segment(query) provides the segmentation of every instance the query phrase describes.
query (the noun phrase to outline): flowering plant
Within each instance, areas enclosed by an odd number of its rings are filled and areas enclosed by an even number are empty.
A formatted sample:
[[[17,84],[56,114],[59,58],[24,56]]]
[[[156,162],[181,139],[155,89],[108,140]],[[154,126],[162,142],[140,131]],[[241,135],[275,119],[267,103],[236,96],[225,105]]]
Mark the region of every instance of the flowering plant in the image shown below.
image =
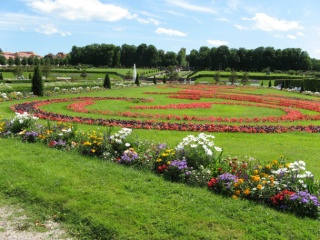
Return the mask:
[[[22,114],[18,112],[16,112],[16,114],[9,123],[11,133],[18,133],[24,130],[25,130],[29,129],[33,127],[35,123],[38,118],[32,115],[27,113],[28,112],[23,112]]]
[[[128,148],[130,149],[125,150],[122,155],[120,159],[119,158],[119,163],[130,165],[134,163],[134,161],[138,159],[138,157],[139,157],[137,153],[133,148]]]
[[[164,177],[169,180],[171,181],[178,182],[185,182],[187,176],[190,174],[189,169],[187,165],[187,161],[184,159],[182,160],[174,160],[169,162],[168,167],[164,173]]]
[[[319,200],[317,196],[313,195],[306,191],[299,191],[290,195],[290,197],[288,203],[291,208],[291,211],[295,212],[297,215],[304,216],[308,216],[314,218],[316,218],[320,216],[320,205]]]
[[[197,136],[189,135],[180,142],[176,148],[176,150],[181,157],[185,157],[187,161],[188,166],[194,169],[198,169],[201,166],[207,167],[211,164],[215,164],[217,160],[218,160],[222,153],[222,148],[215,146],[213,139],[216,138],[212,135],[208,135],[204,133],[201,133]],[[218,157],[217,155],[218,152]]]

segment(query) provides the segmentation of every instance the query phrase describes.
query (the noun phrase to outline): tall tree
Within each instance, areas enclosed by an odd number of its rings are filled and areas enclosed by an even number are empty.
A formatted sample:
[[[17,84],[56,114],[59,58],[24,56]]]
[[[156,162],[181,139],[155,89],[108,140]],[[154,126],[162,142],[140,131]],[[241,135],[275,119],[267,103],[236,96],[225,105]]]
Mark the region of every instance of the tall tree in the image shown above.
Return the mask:
[[[154,45],[149,45],[147,48],[146,53],[146,57],[145,55],[146,60],[146,64],[149,64],[146,66],[151,67],[157,67],[159,60],[158,61],[159,56],[158,55],[158,51]]]
[[[181,48],[178,53],[177,57],[178,65],[181,67],[185,67],[187,66],[186,53],[186,48]]]
[[[32,91],[34,95],[41,96],[45,95],[44,94],[44,88],[43,84],[42,75],[41,69],[39,65],[38,65],[34,68],[34,72],[32,80],[32,87],[31,91]]]

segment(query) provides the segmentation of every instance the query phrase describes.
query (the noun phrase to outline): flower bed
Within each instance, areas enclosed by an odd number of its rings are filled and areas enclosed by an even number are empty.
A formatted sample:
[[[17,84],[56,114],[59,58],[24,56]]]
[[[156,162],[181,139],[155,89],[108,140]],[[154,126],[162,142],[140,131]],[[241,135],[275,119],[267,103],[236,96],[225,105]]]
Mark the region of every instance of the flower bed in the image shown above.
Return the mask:
[[[67,151],[74,150],[84,155],[93,156],[140,169],[147,169],[171,181],[184,183],[195,186],[207,186],[212,192],[237,199],[242,198],[260,202],[281,211],[292,212],[299,216],[319,219],[320,213],[319,199],[320,195],[320,181],[314,179],[313,174],[307,170],[304,161],[287,162],[285,158],[263,162],[250,158],[239,159],[230,157],[222,159],[222,148],[214,144],[214,136],[203,133],[196,135],[187,135],[177,146],[171,147],[163,143],[141,141],[132,135],[132,129],[124,128],[113,134],[111,127],[104,133],[92,131],[88,132],[78,131],[74,125],[62,122],[55,125],[49,123],[45,126],[37,125],[37,117],[26,113],[17,113],[13,119],[5,120],[0,120],[0,137],[16,137],[27,143],[41,142],[48,147]]]

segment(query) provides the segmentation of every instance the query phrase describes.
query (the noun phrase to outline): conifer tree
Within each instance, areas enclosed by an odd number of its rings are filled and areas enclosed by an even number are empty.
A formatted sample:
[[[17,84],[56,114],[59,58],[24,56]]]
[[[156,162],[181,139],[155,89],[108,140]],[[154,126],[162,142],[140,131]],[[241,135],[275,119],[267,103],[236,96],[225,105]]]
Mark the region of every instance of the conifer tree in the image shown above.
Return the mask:
[[[140,86],[139,77],[138,73],[136,77],[135,84],[138,86]]]
[[[42,74],[41,69],[39,65],[38,65],[34,68],[34,72],[32,80],[32,90],[33,94],[39,96],[43,96],[44,94],[44,87],[42,78]]]
[[[109,75],[110,74],[106,74],[103,85],[104,88],[111,89],[111,83]]]
[[[164,76],[163,81],[164,85],[166,82],[166,76]]]
[[[153,82],[156,86],[157,83],[156,80],[156,76],[154,74]]]
[[[271,80],[270,78],[268,87],[271,88],[272,84],[271,85]]]

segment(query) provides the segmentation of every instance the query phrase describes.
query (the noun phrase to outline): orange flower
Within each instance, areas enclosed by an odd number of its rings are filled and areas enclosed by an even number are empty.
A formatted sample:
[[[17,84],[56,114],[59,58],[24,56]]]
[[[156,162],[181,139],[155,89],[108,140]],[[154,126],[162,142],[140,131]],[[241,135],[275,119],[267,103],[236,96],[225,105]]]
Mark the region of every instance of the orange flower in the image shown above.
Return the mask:
[[[249,195],[250,193],[250,189],[248,187],[244,192],[245,195]]]
[[[236,196],[238,196],[242,193],[241,192],[240,190],[236,190],[235,193]]]

